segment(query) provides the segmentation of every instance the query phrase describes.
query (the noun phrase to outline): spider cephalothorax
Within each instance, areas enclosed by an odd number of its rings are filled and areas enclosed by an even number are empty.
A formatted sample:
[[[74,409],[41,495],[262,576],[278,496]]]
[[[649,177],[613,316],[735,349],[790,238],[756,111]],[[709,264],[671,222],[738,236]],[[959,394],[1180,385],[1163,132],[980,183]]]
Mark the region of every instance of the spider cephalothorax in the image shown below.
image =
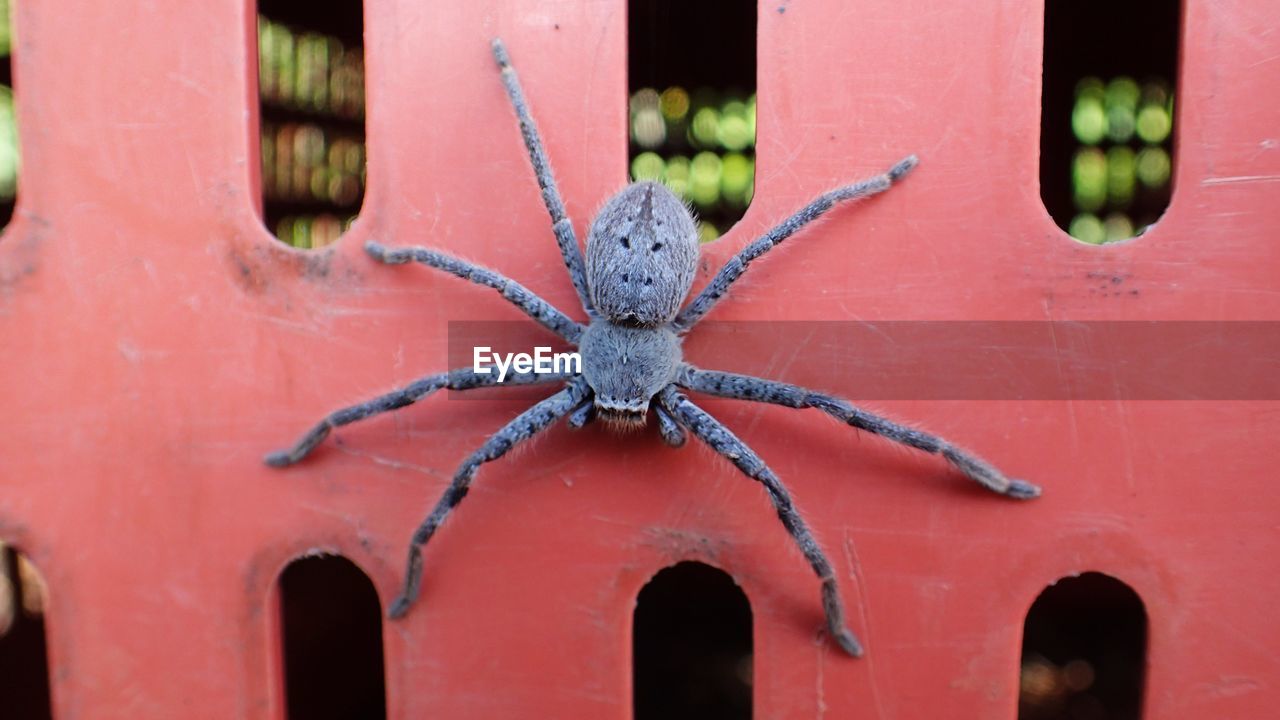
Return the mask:
[[[584,331],[580,348],[583,376],[595,396],[594,406],[601,419],[625,425],[641,425],[645,423],[652,399],[665,387],[675,380],[681,361],[681,345],[679,336],[668,327],[642,328],[619,325],[606,320],[596,320]]]
[[[403,591],[390,608],[391,617],[403,616],[419,593],[423,563],[422,549],[467,492],[479,466],[500,457],[516,445],[564,417],[571,427],[580,427],[597,417],[616,427],[641,427],[652,410],[664,441],[678,448],[690,432],[763,486],[782,522],[820,580],[828,631],[843,650],[856,657],[862,646],[846,625],[833,569],[781,481],[747,444],[685,396],[685,391],[822,411],[851,426],[926,452],[940,455],[964,474],[993,492],[1020,499],[1036,497],[1040,489],[1027,482],[1009,479],[991,465],[944,440],[865,411],[837,397],[766,379],[702,369],[682,361],[681,337],[709,312],[753,261],[840,202],[882,193],[916,166],[914,155],[900,161],[884,174],[824,193],[745,248],[725,264],[701,292],[685,305],[697,268],[699,245],[691,213],[668,189],[656,183],[634,183],[610,199],[598,214],[589,232],[585,263],[520,86],[502,42],[495,40],[492,48],[520,125],[565,264],[589,322],[583,326],[512,280],[490,270],[424,247],[391,248],[369,241],[365,249],[373,259],[390,265],[415,261],[496,290],[540,324],[581,350],[581,373],[539,374],[513,372],[502,384],[562,383],[563,388],[513,419],[463,462],[442,497],[412,536]],[[404,388],[330,414],[287,450],[270,453],[264,460],[273,467],[298,463],[336,427],[419,401],[439,389],[464,390],[497,384],[497,375],[465,368],[422,378]]]

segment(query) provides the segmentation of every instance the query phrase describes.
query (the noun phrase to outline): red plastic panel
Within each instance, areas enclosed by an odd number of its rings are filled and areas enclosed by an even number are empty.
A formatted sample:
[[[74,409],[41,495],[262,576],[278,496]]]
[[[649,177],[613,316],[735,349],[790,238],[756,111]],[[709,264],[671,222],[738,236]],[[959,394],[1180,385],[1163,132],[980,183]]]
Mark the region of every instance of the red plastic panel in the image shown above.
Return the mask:
[[[430,244],[491,265],[568,309],[574,301],[487,45],[494,34],[508,39],[580,233],[592,211],[626,178],[625,34],[623,3],[367,1],[369,189],[358,225],[332,250],[308,254],[281,246],[255,219],[254,15],[243,0],[193,4],[73,0],[18,4],[17,82],[24,162],[19,213],[0,241],[0,534],[26,551],[46,576],[54,699],[59,718],[278,717],[269,593],[287,560],[315,547],[339,551],[365,568],[386,603],[398,587],[406,538],[463,456],[517,410],[499,399],[462,403],[441,397],[346,430],[305,465],[281,474],[260,461],[327,411],[445,366],[447,320],[519,319],[497,295],[422,269],[378,267],[359,250],[365,239]],[[1022,616],[1041,588],[1063,575],[1094,568],[1126,581],[1144,598],[1151,621],[1147,717],[1263,717],[1280,702],[1275,570],[1279,412],[1268,402],[883,402],[878,407],[955,439],[1047,489],[1041,501],[1021,506],[974,491],[932,458],[914,456],[808,413],[707,401],[786,478],[832,557],[867,658],[851,661],[820,640],[817,585],[756,486],[704,449],[667,450],[653,433],[617,439],[596,427],[574,435],[558,427],[532,448],[484,469],[471,495],[430,547],[423,601],[405,621],[385,626],[388,704],[394,718],[629,717],[631,612],[637,591],[660,567],[691,557],[730,571],[753,601],[757,717],[1013,717]],[[1186,1],[1175,199],[1156,229],[1134,243],[1098,248],[1072,243],[1044,213],[1036,189],[1042,4],[1033,1],[948,6],[925,1],[779,1],[760,6],[758,191],[745,220],[707,251],[706,274],[772,222],[828,186],[872,173],[913,150],[923,165],[902,187],[857,209],[841,210],[754,269],[717,317],[741,319],[1257,319],[1279,319],[1280,47],[1275,3]],[[687,354],[703,366],[730,366],[742,352],[769,353],[779,370],[796,360],[786,347],[711,346],[692,337]],[[1139,294],[1094,293],[1096,273],[1120,277]]]

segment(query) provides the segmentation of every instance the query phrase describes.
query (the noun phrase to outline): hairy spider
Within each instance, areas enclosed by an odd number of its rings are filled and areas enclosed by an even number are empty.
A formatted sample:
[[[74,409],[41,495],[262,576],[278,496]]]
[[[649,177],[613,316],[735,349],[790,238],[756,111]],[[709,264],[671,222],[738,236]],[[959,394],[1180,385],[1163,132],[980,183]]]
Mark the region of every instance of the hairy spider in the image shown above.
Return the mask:
[[[559,194],[546,153],[504,44],[495,38],[492,51],[517,118],[564,262],[589,321],[584,327],[518,283],[495,272],[433,250],[418,247],[390,248],[371,241],[364,246],[371,258],[387,264],[418,262],[495,290],[530,317],[580,350],[583,372],[555,374],[513,373],[503,384],[563,383],[561,390],[529,408],[497,432],[463,462],[445,492],[411,538],[403,590],[388,612],[393,619],[404,615],[419,594],[423,568],[422,549],[467,493],[478,469],[560,419],[577,429],[597,417],[611,424],[642,426],[653,409],[662,438],[673,447],[684,445],[686,429],[764,487],[780,519],[819,578],[828,631],[843,650],[855,657],[863,652],[855,635],[847,628],[833,568],[779,478],[741,439],[684,395],[686,391],[800,408],[815,408],[857,428],[945,458],[962,473],[993,492],[1022,500],[1040,495],[1037,485],[1007,478],[992,465],[942,439],[857,408],[841,398],[771,380],[698,368],[682,361],[682,337],[704,317],[755,260],[839,203],[884,192],[916,166],[915,156],[906,157],[884,174],[824,193],[752,243],[725,264],[707,286],[681,309],[694,280],[700,248],[691,211],[661,183],[634,182],[607,201],[594,220],[587,239],[585,260]],[[308,432],[292,448],[266,455],[265,463],[280,468],[300,461],[337,427],[412,404],[441,389],[465,390],[497,384],[496,376],[464,368],[422,378],[394,392],[331,413]]]

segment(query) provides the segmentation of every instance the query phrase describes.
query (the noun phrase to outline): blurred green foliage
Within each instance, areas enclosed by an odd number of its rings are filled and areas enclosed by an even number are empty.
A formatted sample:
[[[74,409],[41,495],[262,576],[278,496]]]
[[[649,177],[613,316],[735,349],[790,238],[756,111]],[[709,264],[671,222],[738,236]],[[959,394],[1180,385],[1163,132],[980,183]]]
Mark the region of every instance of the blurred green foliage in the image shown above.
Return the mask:
[[[1067,229],[1073,237],[1086,243],[1099,244],[1126,239],[1144,231],[1155,218],[1150,216],[1149,207],[1165,207],[1170,191],[1172,162],[1169,154],[1173,117],[1173,98],[1164,80],[1152,80],[1140,85],[1132,78],[1120,76],[1106,82],[1096,77],[1086,78],[1077,83],[1070,127],[1078,144],[1071,166],[1072,196],[1077,213]]]
[[[681,87],[670,87],[660,92],[652,87],[633,92],[629,102],[632,151],[631,176],[632,181],[652,180],[661,182],[694,207],[699,217],[699,232],[703,241],[714,239],[740,218],[750,202],[754,189],[755,97],[701,89],[691,92]]]

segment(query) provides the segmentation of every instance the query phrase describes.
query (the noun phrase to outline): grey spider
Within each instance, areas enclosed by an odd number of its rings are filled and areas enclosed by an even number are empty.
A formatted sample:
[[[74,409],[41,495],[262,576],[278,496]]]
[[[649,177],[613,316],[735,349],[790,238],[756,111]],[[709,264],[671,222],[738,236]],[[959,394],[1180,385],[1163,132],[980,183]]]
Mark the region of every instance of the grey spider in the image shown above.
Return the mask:
[[[432,511],[412,535],[403,590],[388,611],[392,619],[403,616],[419,594],[423,568],[422,549],[467,493],[478,468],[564,417],[576,429],[598,417],[612,425],[642,426],[652,409],[662,438],[674,448],[685,444],[686,429],[764,487],[780,519],[819,578],[828,632],[843,650],[855,657],[862,655],[861,644],[846,626],[833,568],[779,478],[741,439],[684,395],[688,391],[797,408],[816,408],[852,426],[916,449],[942,456],[964,474],[991,491],[1020,500],[1039,496],[1038,486],[1007,478],[992,465],[942,439],[877,416],[830,395],[771,380],[698,368],[682,361],[682,339],[717,303],[752,262],[840,203],[884,192],[917,165],[910,155],[883,174],[821,195],[731,258],[700,293],[681,309],[695,276],[700,249],[693,218],[686,206],[663,185],[645,181],[631,184],[609,199],[594,219],[587,240],[585,261],[555,182],[546,153],[504,44],[495,38],[491,48],[517,119],[563,259],[589,322],[583,326],[519,284],[495,272],[433,250],[418,247],[388,248],[371,240],[364,248],[372,258],[386,264],[421,263],[495,290],[541,325],[580,349],[582,373],[549,374],[513,373],[503,384],[563,383],[562,389],[518,415],[465,460]],[[290,449],[267,454],[265,463],[280,468],[300,461],[337,427],[415,403],[440,389],[465,390],[497,384],[496,375],[465,368],[422,378],[401,389],[327,415]]]

